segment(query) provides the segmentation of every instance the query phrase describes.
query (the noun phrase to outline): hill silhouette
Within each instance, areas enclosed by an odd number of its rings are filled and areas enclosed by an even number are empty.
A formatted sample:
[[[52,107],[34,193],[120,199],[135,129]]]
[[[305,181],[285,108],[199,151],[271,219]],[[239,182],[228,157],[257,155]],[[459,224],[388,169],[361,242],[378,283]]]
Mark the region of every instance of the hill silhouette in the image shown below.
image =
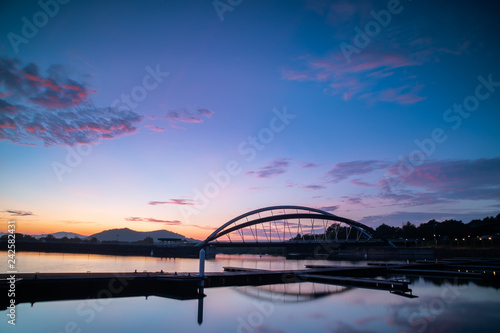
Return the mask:
[[[198,240],[187,238],[180,234],[166,230],[160,230],[143,232],[139,231],[132,230],[128,228],[124,228],[120,229],[111,229],[107,230],[88,236],[89,240],[94,237],[101,241],[108,241],[131,242],[143,241],[147,237],[151,237],[156,242],[158,242],[158,238],[167,238],[184,239],[187,241],[198,242]]]

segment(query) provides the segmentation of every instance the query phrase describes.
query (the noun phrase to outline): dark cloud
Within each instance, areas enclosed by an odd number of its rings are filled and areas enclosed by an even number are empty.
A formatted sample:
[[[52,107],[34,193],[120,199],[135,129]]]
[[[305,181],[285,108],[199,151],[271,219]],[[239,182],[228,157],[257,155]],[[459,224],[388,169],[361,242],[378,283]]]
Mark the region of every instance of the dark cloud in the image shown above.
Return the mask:
[[[61,145],[73,146],[79,144],[88,144],[95,143],[103,139],[113,139],[123,135],[135,133],[137,129],[135,125],[141,121],[142,117],[131,111],[121,111],[114,108],[97,108],[91,102],[89,96],[93,91],[87,88],[83,82],[79,82],[68,77],[62,66],[52,66],[47,71],[47,75],[42,75],[35,64],[29,64],[21,69],[19,61],[0,59],[0,140],[7,140],[17,144],[50,146]]]
[[[152,205],[161,205],[165,204],[182,205],[194,205],[193,200],[189,199],[170,199],[170,201],[151,201],[147,204]]]
[[[304,163],[302,166],[302,168],[315,168],[319,166],[319,165],[312,163]]]
[[[463,200],[500,200],[500,158],[491,158],[490,159],[460,160],[430,161],[416,167],[410,174],[403,176],[399,176],[398,165],[391,166],[387,171],[389,177],[379,180],[381,190],[381,197],[394,200],[396,202],[407,202],[412,205],[425,204]]]
[[[204,117],[210,118],[215,112],[211,110],[207,109],[197,109],[197,112],[201,115],[206,116]]]
[[[175,123],[181,122],[186,123],[200,123],[205,120],[201,117],[209,118],[216,112],[206,109],[198,109],[193,112],[188,111],[184,108],[180,108],[178,109],[167,112],[165,119],[170,121],[172,127],[176,127]]]
[[[30,216],[35,215],[31,212],[19,210],[4,210],[4,212],[8,213],[12,216]]]
[[[79,144],[92,144],[104,139],[113,139],[123,135],[135,133],[137,129],[134,125],[141,121],[141,116],[131,111],[121,111],[111,108],[93,108],[89,109],[51,111],[34,109],[18,112],[12,117],[0,113],[0,139],[7,140],[15,143],[33,145],[41,144],[46,147],[61,145],[73,146]]]
[[[290,164],[290,159],[284,158],[279,158],[281,159],[276,159],[272,161],[270,165],[262,167],[257,171],[252,171],[246,173],[250,175],[255,175],[259,178],[269,178],[282,174],[286,172]]]
[[[319,209],[327,212],[331,212],[336,210],[340,207],[337,205],[331,205],[333,206],[328,206],[320,207]]]
[[[362,204],[365,199],[385,199],[385,206],[393,206],[408,207],[457,202],[461,200],[500,200],[500,158],[487,158],[472,160],[457,160],[427,161],[411,170],[404,175],[400,175],[399,168],[399,163],[376,160],[356,161],[337,163],[327,174],[326,179],[336,183],[354,176],[366,175],[376,171],[385,171],[385,175],[381,177],[373,184],[367,182],[360,178],[350,179],[350,183],[359,186],[376,188],[377,193],[343,196],[343,201],[352,204]]]
[[[427,191],[438,191],[449,197],[476,199],[500,199],[500,162],[500,158],[492,158],[488,159],[466,160],[431,161],[415,168],[412,173],[404,177],[400,176],[396,180],[405,185],[421,188]],[[391,174],[399,174],[395,165],[389,170]]]
[[[129,217],[124,219],[127,221],[143,221],[143,219],[139,217]]]
[[[0,84],[8,95],[14,98],[25,98],[31,104],[51,110],[58,109],[64,109],[83,105],[89,102],[89,94],[94,92],[93,90],[86,88],[84,84],[76,81],[66,76],[61,66],[53,66],[49,68],[47,77],[41,74],[36,64],[31,63],[22,68],[20,66],[20,62],[8,59],[0,59]]]
[[[349,181],[349,183],[350,183],[354,185],[368,187],[375,187],[376,185],[365,182],[360,179],[356,178]]]
[[[317,185],[307,185],[303,187],[304,189],[317,190],[326,189],[326,187],[325,186]]]
[[[388,162],[379,160],[359,160],[349,162],[337,163],[327,174],[327,178],[329,178],[333,183],[337,183],[343,180],[347,179],[352,176],[362,175],[370,173],[374,171],[387,168],[390,164]]]

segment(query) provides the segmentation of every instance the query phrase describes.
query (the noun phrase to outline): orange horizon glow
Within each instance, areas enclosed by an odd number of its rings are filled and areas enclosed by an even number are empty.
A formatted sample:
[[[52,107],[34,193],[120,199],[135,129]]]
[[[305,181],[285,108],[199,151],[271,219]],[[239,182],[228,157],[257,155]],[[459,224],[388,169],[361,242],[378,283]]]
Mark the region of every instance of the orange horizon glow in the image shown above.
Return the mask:
[[[127,228],[139,232],[150,232],[160,230],[164,230],[177,233],[187,238],[202,240],[212,233],[212,230],[206,230],[189,226],[174,226],[174,228],[163,228],[159,227],[155,228],[136,228],[128,226],[104,226],[98,227],[94,226],[90,227],[86,226],[75,226],[61,225],[61,227],[55,226],[54,225],[40,224],[33,226],[26,226],[23,220],[9,219],[8,221],[16,221],[16,228],[14,232],[29,235],[53,234],[60,232],[73,233],[88,237],[92,235],[103,231],[115,229],[122,229]],[[2,227],[0,228],[0,232],[6,233],[8,232],[7,227],[7,220],[2,222]],[[184,229],[182,230],[175,230],[177,229]]]

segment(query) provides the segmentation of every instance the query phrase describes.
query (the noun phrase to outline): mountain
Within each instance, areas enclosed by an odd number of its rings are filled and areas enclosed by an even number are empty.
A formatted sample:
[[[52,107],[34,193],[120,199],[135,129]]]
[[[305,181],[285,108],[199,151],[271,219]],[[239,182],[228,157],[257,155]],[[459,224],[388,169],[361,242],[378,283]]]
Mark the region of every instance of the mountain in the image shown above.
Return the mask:
[[[186,239],[187,241],[198,242],[198,240],[187,238],[183,235],[172,232],[165,230],[160,230],[145,232],[135,231],[128,228],[124,228],[122,229],[113,229],[107,230],[88,236],[91,240],[92,236],[96,238],[100,241],[111,241],[132,242],[141,241],[148,237],[153,238],[154,242],[159,242],[157,238],[167,238]]]
[[[70,238],[76,238],[85,239],[89,236],[86,236],[70,232],[57,232],[55,233],[44,234],[38,235],[32,235],[33,238],[39,239],[48,235],[53,235],[55,238],[60,239],[65,237]]]

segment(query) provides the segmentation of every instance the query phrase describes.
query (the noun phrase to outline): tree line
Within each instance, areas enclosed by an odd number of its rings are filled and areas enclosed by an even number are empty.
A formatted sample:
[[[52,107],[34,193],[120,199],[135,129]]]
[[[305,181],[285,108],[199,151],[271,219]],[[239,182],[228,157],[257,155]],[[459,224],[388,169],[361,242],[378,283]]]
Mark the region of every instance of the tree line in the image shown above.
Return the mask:
[[[407,222],[400,227],[396,227],[383,224],[376,228],[377,236],[389,239],[399,238],[410,239],[424,239],[432,240],[468,238],[487,236],[495,237],[500,235],[500,213],[495,217],[488,217],[481,219],[475,219],[467,223],[457,220],[452,219],[439,222],[434,219],[416,226],[410,222]]]

